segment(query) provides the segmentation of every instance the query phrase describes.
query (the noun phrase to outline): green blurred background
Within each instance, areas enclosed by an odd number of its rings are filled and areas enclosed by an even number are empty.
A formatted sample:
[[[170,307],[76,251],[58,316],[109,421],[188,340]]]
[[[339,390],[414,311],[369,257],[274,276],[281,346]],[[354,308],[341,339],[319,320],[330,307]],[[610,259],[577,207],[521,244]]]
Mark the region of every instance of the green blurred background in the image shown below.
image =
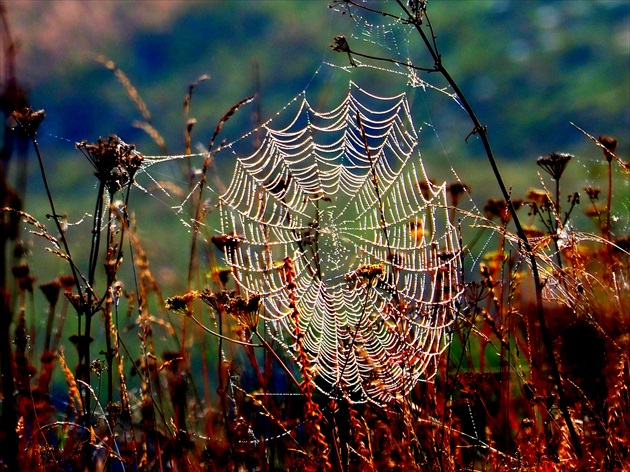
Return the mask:
[[[376,95],[390,95],[408,91],[416,124],[421,130],[420,150],[430,176],[439,181],[453,179],[451,166],[472,189],[472,195],[482,208],[486,198],[500,195],[477,138],[464,141],[472,126],[458,105],[437,90],[408,87],[406,77],[373,69],[342,69],[328,65],[348,66],[348,56],[329,49],[335,35],[344,33],[353,49],[369,51],[426,67],[432,66],[418,36],[398,26],[391,37],[386,19],[375,29],[364,26],[368,18],[355,9],[343,15],[324,0],[186,1],[63,1],[4,1],[13,37],[18,45],[17,78],[28,91],[32,108],[45,108],[47,116],[39,135],[56,204],[73,224],[92,210],[96,185],[89,164],[74,147],[74,142],[116,134],[148,156],[160,151],[144,132],[131,124],[142,117],[110,70],[94,60],[99,54],[110,58],[127,74],[151,110],[154,125],[167,141],[169,154],[183,153],[185,121],[182,103],[189,84],[204,73],[212,77],[195,90],[190,115],[198,120],[192,142],[206,145],[220,117],[233,105],[251,93],[259,93],[256,102],[245,107],[225,127],[222,137],[230,142],[273,116],[303,90],[315,106],[330,109],[347,90],[349,78]],[[630,124],[630,3],[626,1],[552,1],[432,0],[429,11],[444,63],[470,100],[482,122],[488,124],[491,141],[507,182],[516,197],[539,183],[535,158],[555,151],[572,153],[579,157],[570,174],[578,190],[599,178],[604,166],[600,151],[581,133],[570,125],[571,120],[595,136],[609,134],[620,140],[618,155],[627,160]],[[180,216],[172,209],[183,197],[164,198],[162,193],[153,189],[150,195],[139,194],[133,202],[141,235],[163,283],[181,288],[189,243]],[[47,212],[40,179],[31,156],[26,208],[43,221]],[[151,169],[154,179],[185,183],[177,164],[162,164]],[[75,244],[89,243],[89,220],[69,230]],[[627,220],[628,180],[618,186],[618,213]],[[228,184],[230,161],[218,162],[222,178]],[[445,85],[436,74],[420,75],[437,88]],[[369,2],[369,6],[396,11],[394,2]],[[62,261],[52,261],[51,271],[66,269]]]

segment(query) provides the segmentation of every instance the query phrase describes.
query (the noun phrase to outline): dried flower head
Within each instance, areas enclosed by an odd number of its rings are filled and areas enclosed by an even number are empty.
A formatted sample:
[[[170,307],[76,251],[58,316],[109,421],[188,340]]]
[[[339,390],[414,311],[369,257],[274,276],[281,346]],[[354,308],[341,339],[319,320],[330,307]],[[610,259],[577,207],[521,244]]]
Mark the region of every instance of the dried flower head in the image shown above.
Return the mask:
[[[66,292],[71,292],[74,287],[75,287],[76,283],[76,279],[71,275],[63,275],[59,277],[59,281],[65,293]]]
[[[24,131],[31,138],[35,137],[38,129],[45,117],[45,113],[44,109],[35,111],[32,108],[28,107],[20,110],[17,110],[11,113],[11,117]]]
[[[612,161],[613,157],[618,143],[616,139],[609,136],[599,136],[598,140],[600,144],[604,147],[603,151],[605,157],[608,162]]]
[[[336,36],[333,40],[333,42],[330,46],[334,51],[339,52],[347,52],[349,60],[351,66],[356,67],[356,64],[351,54],[352,52],[346,39],[344,35],[341,34]]]
[[[601,191],[600,189],[592,187],[593,186],[588,186],[583,189],[586,193],[590,200],[597,200]]]
[[[221,252],[231,254],[236,250],[242,238],[238,235],[233,232],[231,234],[227,234],[218,236],[212,236],[211,241]]]
[[[214,270],[209,274],[209,279],[213,280],[213,281],[217,282],[225,289],[226,286],[229,280],[230,275],[232,274],[232,270],[229,268],[218,268]]]
[[[255,330],[258,324],[259,318],[259,311],[261,296],[258,294],[251,294],[247,300],[239,296],[236,292],[224,290],[216,292],[206,289],[200,294],[200,298],[207,304],[219,312],[226,312],[234,318],[240,326],[244,327],[251,331]]]
[[[547,208],[551,206],[551,200],[550,196],[547,191],[539,189],[530,188],[526,195],[527,200],[535,204],[539,208]]]
[[[381,264],[364,264],[358,267],[356,272],[360,277],[364,279],[370,284],[377,278],[381,277],[384,272],[384,266],[381,262]]]
[[[428,179],[430,180],[419,181],[418,184],[420,190],[422,195],[426,200],[430,200],[431,196],[431,191],[433,187],[435,184],[435,180],[433,179]]]
[[[525,226],[524,225],[523,230],[528,240],[540,238],[542,238],[546,236],[545,232],[533,226]]]
[[[511,218],[511,214],[507,203],[505,200],[489,199],[484,207],[484,211],[487,217],[491,219],[498,218],[504,223],[509,222]],[[512,204],[515,210],[519,209],[523,204],[522,200],[511,200]]]
[[[100,359],[94,359],[90,364],[90,369],[97,377],[101,377],[102,373],[108,370],[108,368],[106,364]]]
[[[16,280],[20,290],[24,290],[32,293],[33,289],[33,284],[36,278],[30,275],[30,269],[27,263],[19,263],[12,267],[12,273]]]
[[[350,52],[350,48],[348,43],[347,40],[343,34],[338,34],[340,35],[335,36],[333,40],[333,43],[329,46],[336,52]]]
[[[173,311],[178,311],[187,315],[191,313],[189,309],[189,304],[196,299],[199,295],[197,291],[192,291],[180,296],[175,296],[167,298],[165,302],[165,309]]]
[[[112,194],[121,189],[133,181],[135,175],[142,165],[143,157],[140,153],[135,150],[135,146],[124,142],[118,137],[112,134],[107,141],[101,138],[94,144],[88,144],[85,140],[76,144],[77,149],[81,150],[91,163],[95,169],[95,175],[107,188]]]
[[[51,306],[55,306],[58,300],[62,285],[58,278],[54,281],[42,284],[39,286],[41,290],[44,294],[48,302]]]
[[[447,190],[451,197],[451,202],[455,207],[459,202],[461,197],[466,193],[470,193],[470,187],[466,184],[459,181],[452,183],[447,186]]]
[[[614,247],[617,251],[622,252],[630,253],[630,236],[626,236],[618,238],[614,242],[615,246]]]
[[[552,153],[547,156],[539,157],[537,160],[537,164],[550,174],[554,180],[558,181],[561,177],[569,161],[574,157],[570,154],[564,153]]]

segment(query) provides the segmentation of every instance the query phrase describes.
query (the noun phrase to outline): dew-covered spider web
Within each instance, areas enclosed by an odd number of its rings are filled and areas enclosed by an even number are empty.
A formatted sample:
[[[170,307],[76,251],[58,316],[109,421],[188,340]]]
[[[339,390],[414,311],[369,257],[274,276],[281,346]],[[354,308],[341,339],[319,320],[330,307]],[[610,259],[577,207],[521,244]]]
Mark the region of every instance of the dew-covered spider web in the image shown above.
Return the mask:
[[[405,94],[379,98],[351,83],[346,99],[331,111],[317,111],[304,96],[295,102],[295,113],[287,126],[274,127],[275,120],[265,124],[262,145],[248,157],[234,154],[235,166],[229,187],[219,198],[220,232],[225,257],[242,296],[261,295],[267,332],[296,356],[299,349],[298,337],[316,375],[319,389],[334,396],[346,396],[355,401],[387,401],[409,390],[420,378],[432,376],[438,354],[446,347],[446,331],[454,320],[454,304],[459,296],[458,277],[459,246],[453,227],[449,222],[445,186],[428,183],[417,148],[418,143]]]
[[[203,189],[207,214],[200,223],[209,248],[212,240],[223,250],[221,263],[229,267],[234,286],[242,298],[260,294],[262,306],[260,331],[277,341],[295,360],[306,359],[319,389],[332,397],[386,403],[407,393],[419,380],[432,378],[456,320],[456,306],[463,290],[461,277],[463,254],[453,220],[453,206],[448,204],[446,183],[435,183],[426,174],[419,151],[420,129],[413,123],[408,94],[377,95],[350,81],[347,93],[331,110],[312,105],[318,94],[307,95],[308,86],[271,120],[236,141],[222,143],[212,150],[212,160],[235,163],[228,173],[213,166]],[[369,21],[353,11],[352,17],[359,33],[350,38],[383,49],[399,62],[379,67],[354,57],[354,65],[324,63],[342,74],[359,70],[401,78],[414,90],[429,90],[459,108],[452,91],[421,80],[415,68],[407,66],[409,25],[385,17],[382,24]],[[186,227],[195,227],[193,206],[199,189],[199,173],[191,180],[196,184],[186,189],[160,177],[173,162],[207,157],[207,151],[196,154],[146,157],[135,184],[150,195],[174,208]],[[245,141],[257,148],[252,152],[243,152],[240,145]],[[399,90],[398,85],[376,90]]]

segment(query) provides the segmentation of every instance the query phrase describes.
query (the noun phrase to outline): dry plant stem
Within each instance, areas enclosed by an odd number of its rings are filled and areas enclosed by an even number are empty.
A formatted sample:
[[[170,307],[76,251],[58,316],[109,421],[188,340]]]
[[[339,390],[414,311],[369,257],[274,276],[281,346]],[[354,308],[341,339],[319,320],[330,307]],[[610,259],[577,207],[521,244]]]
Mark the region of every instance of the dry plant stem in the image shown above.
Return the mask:
[[[263,346],[271,355],[278,363],[285,372],[294,385],[298,388],[301,393],[304,394],[303,386],[299,383],[290,370],[275,351],[272,347],[260,334],[257,329],[254,332],[261,342]]]
[[[114,282],[114,275],[107,272],[107,285],[105,294],[104,321],[106,348],[105,354],[107,365],[107,399],[109,405],[113,400],[113,360],[115,355],[112,343],[112,335],[114,331],[112,312],[113,308],[111,289]],[[113,235],[115,216],[113,206],[113,193],[110,196],[109,208],[108,241],[107,257],[105,261],[105,266],[113,265],[114,271],[118,260],[118,254],[113,252],[114,243],[113,242]]]
[[[608,159],[608,187],[607,202],[606,211],[607,215],[606,220],[605,234],[605,238],[609,241],[611,240],[611,216],[612,194],[612,159]]]
[[[80,278],[76,267],[72,260],[71,253],[67,241],[65,237],[65,233],[58,219],[58,215],[55,209],[53,197],[48,184],[45,170],[38,143],[36,136],[31,136],[31,140],[37,157],[40,168],[42,178],[49,203],[52,212],[51,216],[57,227],[64,250],[70,262],[71,271],[75,281],[79,297],[82,297],[83,293],[80,284]]]
[[[64,249],[68,258],[77,289],[79,300],[83,300],[83,292],[80,285],[80,277],[73,261],[67,241],[65,237],[65,233],[59,221],[54,202],[48,183],[42,157],[39,148],[38,142],[35,134],[30,136],[38,161],[42,178],[49,203],[52,212],[51,216],[55,223]],[[88,298],[88,303],[81,304],[82,312],[78,314],[79,318],[79,334],[80,332],[80,321],[82,315],[86,317],[86,332],[89,332],[89,320],[91,317],[89,310],[89,302],[91,291],[89,286],[87,290]],[[87,346],[87,352],[82,348],[86,343],[79,342],[79,365],[85,360],[87,365],[89,358],[89,346]],[[83,401],[84,399],[84,412],[90,412],[90,393],[84,390]],[[80,378],[89,384],[89,369],[82,369],[88,373]]]
[[[191,254],[189,263],[188,280],[188,288],[190,291],[193,274],[196,267],[197,259],[197,238],[201,222],[202,214],[203,201],[202,197],[208,170],[214,153],[213,149],[215,141],[222,129],[224,124],[236,113],[240,107],[252,101],[255,96],[251,96],[234,105],[220,120],[212,136],[208,145],[203,165],[199,186],[199,191],[196,204],[196,208],[193,223],[191,250]]]
[[[562,262],[561,255],[558,244],[558,229],[562,220],[561,216],[560,197],[560,189],[559,191],[560,184],[559,179],[555,179],[556,200],[555,202],[556,216],[557,220],[555,224],[555,229],[552,233],[555,235],[553,239],[556,251],[556,255],[558,266],[562,270]]]
[[[542,287],[536,259],[519,219],[498,167],[488,139],[486,126],[482,125],[462,91],[444,66],[435,46],[435,39],[432,43],[423,30],[419,21],[409,11],[401,0],[396,1],[420,35],[435,64],[435,68],[446,80],[452,88],[473,123],[473,134],[477,134],[481,139],[495,178],[508,207],[516,228],[517,233],[529,258],[535,286],[538,321],[540,325],[542,339],[545,346],[553,380],[558,391],[560,409],[567,425],[572,445],[577,456],[581,459],[583,455],[581,444],[567,406],[567,400],[557,362],[552,349],[552,340],[547,328],[543,310]]]
[[[228,415],[228,406],[227,389],[224,383],[224,376],[228,376],[228,382],[231,374],[228,368],[224,366],[224,359],[225,359],[223,347],[223,310],[217,310],[219,336],[218,345],[217,368],[217,379],[218,381],[217,392],[220,398],[222,414],[224,422],[225,432],[231,453],[234,454],[234,442],[232,437]]]

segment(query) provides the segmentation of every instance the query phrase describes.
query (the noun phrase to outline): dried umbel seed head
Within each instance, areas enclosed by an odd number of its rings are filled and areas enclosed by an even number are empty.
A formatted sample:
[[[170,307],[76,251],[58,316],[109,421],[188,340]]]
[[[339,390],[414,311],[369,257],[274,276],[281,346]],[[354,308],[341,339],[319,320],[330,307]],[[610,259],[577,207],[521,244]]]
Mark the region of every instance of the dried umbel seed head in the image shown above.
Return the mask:
[[[216,271],[216,275],[221,284],[224,286],[226,285],[232,272],[231,269],[220,269]]]
[[[558,181],[561,177],[569,161],[574,157],[570,154],[564,153],[552,153],[547,156],[539,157],[537,160],[537,164],[547,172],[551,175],[554,180]]]
[[[12,267],[12,273],[16,280],[20,289],[25,291],[32,292],[33,288],[34,277],[30,276],[30,270],[28,264],[20,263]]]
[[[82,335],[78,335],[74,334],[76,335],[71,335],[69,338],[70,342],[76,346],[77,346],[78,350],[81,351],[81,349],[85,349],[90,344],[94,341],[94,338],[90,336]]]
[[[165,302],[165,309],[173,311],[178,311],[186,314],[190,314],[189,304],[197,298],[198,298],[199,294],[197,291],[192,291],[180,296],[175,296],[167,298]]]
[[[135,146],[124,142],[118,137],[113,135],[106,141],[101,138],[94,144],[88,144],[85,140],[76,144],[77,149],[81,150],[91,163],[95,169],[95,175],[108,189],[112,194],[121,189],[128,184],[132,182],[136,173],[141,167],[144,158],[140,153],[135,150]]]
[[[333,40],[333,42],[330,46],[334,51],[339,52],[346,52],[351,66],[356,67],[356,64],[352,56],[352,52],[348,43],[344,35],[341,34],[336,36]]]
[[[545,232],[533,226],[525,226],[524,225],[523,230],[529,241],[530,240],[536,238],[541,238],[545,236],[546,234]]]
[[[90,370],[98,377],[100,377],[104,371],[107,371],[107,365],[100,359],[94,359],[90,364]]]
[[[162,355],[164,361],[162,365],[161,369],[166,368],[173,374],[176,374],[181,371],[184,363],[184,358],[180,351],[165,351]]]
[[[222,312],[226,310],[229,302],[230,298],[235,297],[236,295],[235,291],[231,291],[223,290],[216,292],[214,292],[208,289],[206,289],[200,293],[200,298],[208,305],[213,308],[218,312]]]
[[[11,117],[24,131],[31,138],[35,137],[38,129],[45,117],[45,110],[40,110],[34,111],[32,108],[28,107],[20,110],[17,110],[11,113]]]
[[[252,294],[246,299],[242,298],[234,291],[223,290],[216,292],[206,289],[200,294],[200,298],[207,304],[219,312],[226,312],[236,320],[238,324],[252,331],[256,329],[259,319],[259,310],[261,298],[260,294]]]
[[[597,139],[603,147],[604,155],[607,161],[609,162],[613,159],[613,155],[615,152],[618,143],[617,140],[609,136],[601,136]]]
[[[59,277],[59,281],[64,290],[64,292],[71,292],[74,287],[75,287],[76,283],[76,279],[71,275],[65,275]]]
[[[384,264],[365,264],[358,267],[356,273],[362,278],[366,280],[370,284],[377,278],[381,277],[384,272]]]
[[[256,329],[259,319],[259,310],[261,298],[259,294],[252,294],[247,300],[240,297],[233,300],[229,312],[241,326],[243,326],[252,331]]]

